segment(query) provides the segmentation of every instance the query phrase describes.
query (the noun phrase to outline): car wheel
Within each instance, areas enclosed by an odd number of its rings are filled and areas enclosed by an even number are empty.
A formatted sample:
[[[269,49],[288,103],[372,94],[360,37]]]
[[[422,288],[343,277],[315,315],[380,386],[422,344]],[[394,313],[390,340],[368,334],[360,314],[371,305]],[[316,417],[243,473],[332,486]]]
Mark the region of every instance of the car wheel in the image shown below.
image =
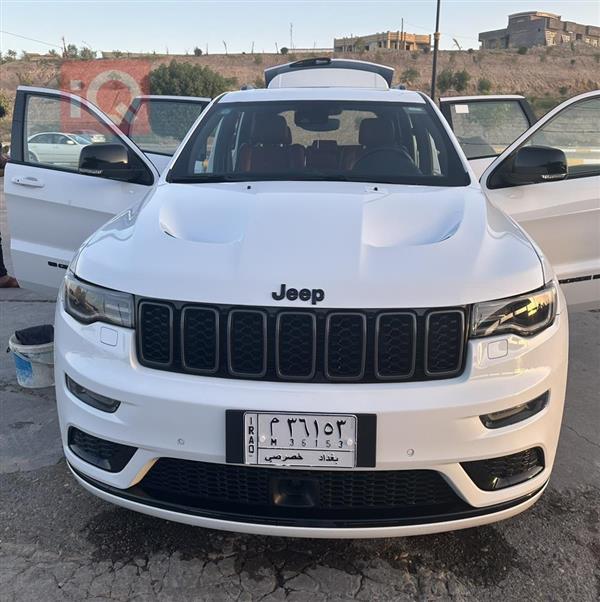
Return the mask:
[[[31,162],[35,163],[39,163],[39,159],[38,158],[32,151],[28,151],[28,161]]]

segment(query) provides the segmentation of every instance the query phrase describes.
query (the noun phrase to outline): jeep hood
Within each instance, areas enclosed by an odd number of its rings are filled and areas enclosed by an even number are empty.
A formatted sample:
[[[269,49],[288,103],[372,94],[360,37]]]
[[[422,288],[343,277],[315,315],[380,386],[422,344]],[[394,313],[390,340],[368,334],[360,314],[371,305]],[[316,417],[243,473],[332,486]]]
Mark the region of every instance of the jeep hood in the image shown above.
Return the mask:
[[[541,263],[529,239],[515,223],[486,201],[478,187],[446,188],[330,182],[259,182],[212,184],[163,184],[141,205],[113,219],[91,237],[77,259],[75,269],[79,277],[96,284],[149,297],[187,301],[257,305],[277,305],[271,291],[279,291],[282,283],[294,288],[323,289],[326,297],[318,306],[343,308],[434,307],[465,304],[519,294],[544,285]],[[284,300],[278,304],[304,308],[309,302]]]

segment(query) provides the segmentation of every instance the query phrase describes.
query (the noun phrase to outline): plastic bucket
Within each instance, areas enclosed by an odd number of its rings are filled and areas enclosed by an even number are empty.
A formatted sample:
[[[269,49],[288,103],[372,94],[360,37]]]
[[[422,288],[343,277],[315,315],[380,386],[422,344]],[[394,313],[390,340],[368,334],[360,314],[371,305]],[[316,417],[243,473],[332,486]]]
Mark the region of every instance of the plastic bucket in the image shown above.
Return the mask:
[[[37,345],[24,345],[19,343],[13,333],[9,340],[9,348],[13,355],[15,363],[17,380],[20,386],[27,388],[40,388],[52,386],[54,383],[54,342]]]

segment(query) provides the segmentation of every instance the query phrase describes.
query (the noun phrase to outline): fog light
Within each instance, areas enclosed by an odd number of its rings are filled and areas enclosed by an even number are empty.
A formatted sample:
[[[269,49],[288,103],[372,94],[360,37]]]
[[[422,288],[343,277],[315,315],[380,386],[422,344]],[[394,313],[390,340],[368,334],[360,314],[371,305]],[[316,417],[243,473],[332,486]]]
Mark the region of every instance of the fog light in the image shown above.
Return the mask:
[[[539,412],[546,406],[548,400],[549,392],[548,391],[538,397],[526,403],[514,407],[480,416],[482,422],[486,428],[493,429],[504,427],[525,420]]]
[[[120,402],[116,400],[109,398],[89,390],[73,380],[67,375],[65,375],[67,388],[77,398],[84,403],[104,412],[113,413],[118,409]]]

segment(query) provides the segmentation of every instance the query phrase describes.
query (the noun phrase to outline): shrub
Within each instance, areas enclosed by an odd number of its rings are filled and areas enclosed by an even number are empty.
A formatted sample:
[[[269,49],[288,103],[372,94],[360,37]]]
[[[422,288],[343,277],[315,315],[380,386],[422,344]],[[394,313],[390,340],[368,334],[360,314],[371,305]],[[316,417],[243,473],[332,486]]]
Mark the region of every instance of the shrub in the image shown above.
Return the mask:
[[[566,96],[568,92],[568,86],[561,86],[558,91],[561,96]]]
[[[600,53],[596,53],[594,56],[594,59],[596,63],[600,63]]]
[[[518,52],[519,55],[523,55],[527,54],[529,48],[522,46],[520,47],[519,47],[517,52]]]
[[[446,68],[446,69],[442,70],[437,78],[437,85],[441,93],[448,91],[452,87],[454,74],[453,74],[452,70]]]
[[[491,81],[485,78],[482,78],[478,80],[477,88],[479,92],[483,94],[487,94],[490,92],[491,88]]]
[[[571,59],[570,61],[570,65],[573,66],[576,64],[576,60],[575,59]]]
[[[464,69],[463,70],[456,72],[453,77],[453,86],[456,91],[461,92],[465,90],[471,78],[470,74]]]
[[[149,73],[150,93],[161,95],[196,96],[212,98],[235,86],[236,80],[225,78],[207,67],[190,63],[178,63],[174,59],[167,65],[161,65]]]
[[[280,54],[285,55],[287,55],[289,53],[289,49],[285,46],[280,49]]]
[[[0,93],[0,119],[4,118],[9,112],[9,111],[11,107],[11,103],[8,97],[4,93]]]
[[[91,48],[87,47],[82,47],[79,52],[79,58],[83,60],[92,60],[96,58],[96,51],[93,51]]]
[[[194,56],[201,56],[203,53],[202,49],[200,47],[196,46],[193,51]]]
[[[254,63],[257,65],[259,65],[263,63],[263,58],[261,54],[256,54],[254,57]]]
[[[402,72],[400,77],[401,81],[410,83],[414,83],[419,78],[420,74],[417,69],[411,67],[407,69]]]
[[[472,48],[470,48],[467,50],[468,54],[472,54],[474,53],[474,49]]]

